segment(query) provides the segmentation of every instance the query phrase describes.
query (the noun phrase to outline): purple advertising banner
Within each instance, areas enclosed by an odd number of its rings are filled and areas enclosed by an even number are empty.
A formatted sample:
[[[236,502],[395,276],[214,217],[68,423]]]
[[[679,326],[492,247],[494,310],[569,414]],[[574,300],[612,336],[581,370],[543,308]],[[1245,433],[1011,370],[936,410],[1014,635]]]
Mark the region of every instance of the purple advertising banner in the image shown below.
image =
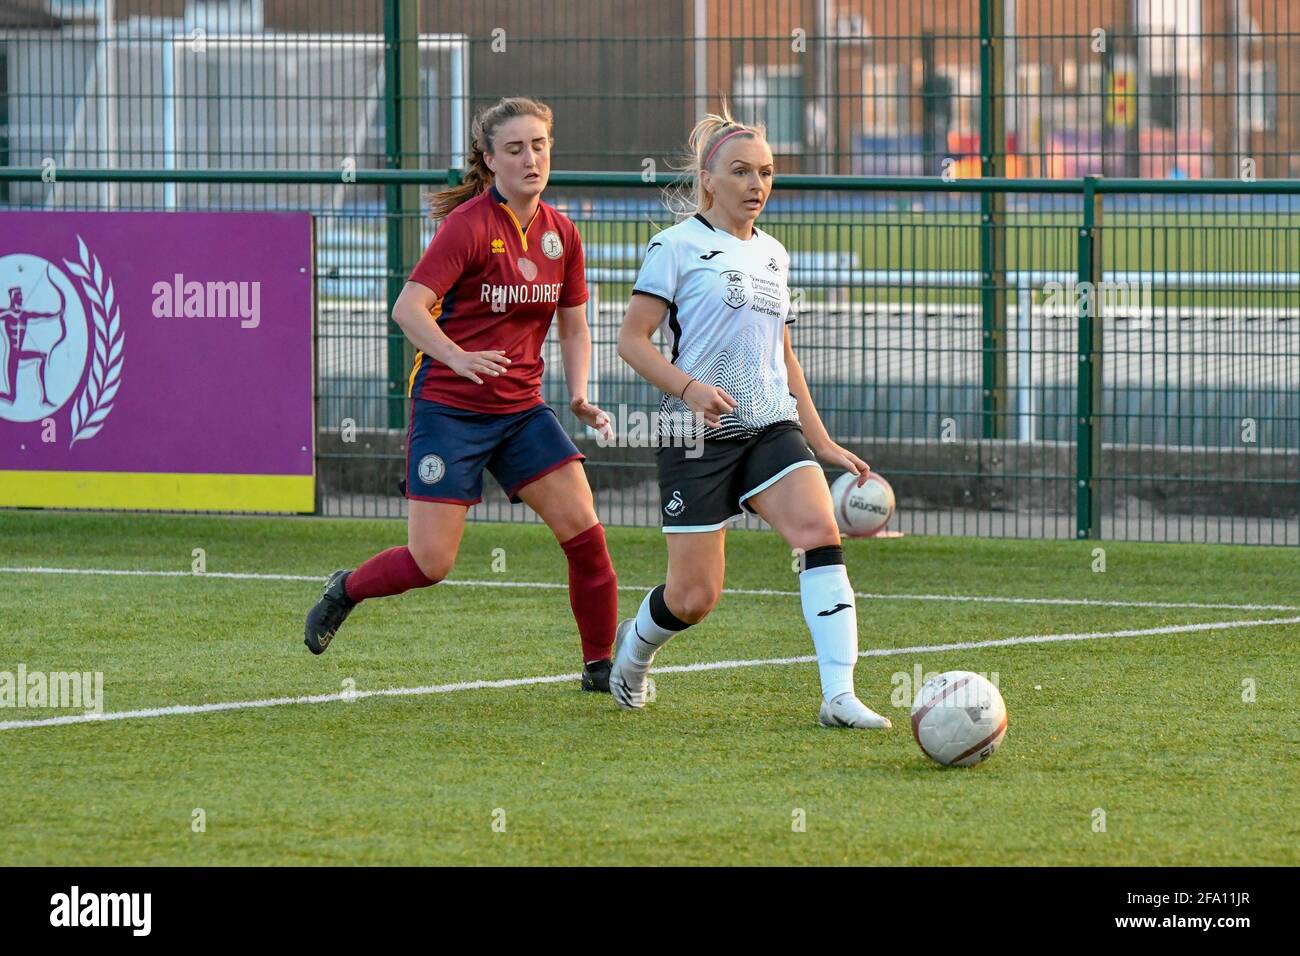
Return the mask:
[[[79,472],[184,475],[313,476],[312,221],[308,213],[4,212],[0,222],[0,472]],[[31,503],[6,493],[0,504]],[[193,507],[227,506],[205,497]]]

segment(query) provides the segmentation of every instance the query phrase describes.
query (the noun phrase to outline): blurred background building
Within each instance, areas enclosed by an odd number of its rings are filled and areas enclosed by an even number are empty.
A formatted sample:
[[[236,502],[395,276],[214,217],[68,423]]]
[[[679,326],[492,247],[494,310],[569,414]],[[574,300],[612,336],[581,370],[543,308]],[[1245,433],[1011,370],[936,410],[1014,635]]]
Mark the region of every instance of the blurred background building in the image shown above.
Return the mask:
[[[557,169],[637,169],[644,157],[669,158],[696,116],[727,98],[739,117],[765,122],[783,170],[824,173],[935,175],[949,159],[963,178],[980,174],[981,30],[978,0],[678,0],[649,4],[634,0],[571,0],[561,3],[490,0],[427,0],[419,4],[421,158],[430,168],[461,164],[468,112],[502,95],[528,92],[557,109]],[[74,165],[313,165],[351,155],[360,167],[383,165],[383,4],[282,0],[3,0],[0,4],[0,164],[35,165],[46,156]],[[1002,66],[986,95],[1001,114],[1005,136],[990,146],[1012,177],[1073,177],[1093,173],[1148,177],[1233,177],[1250,157],[1260,178],[1300,174],[1295,107],[1300,5],[1278,0],[1002,0],[992,27]]]

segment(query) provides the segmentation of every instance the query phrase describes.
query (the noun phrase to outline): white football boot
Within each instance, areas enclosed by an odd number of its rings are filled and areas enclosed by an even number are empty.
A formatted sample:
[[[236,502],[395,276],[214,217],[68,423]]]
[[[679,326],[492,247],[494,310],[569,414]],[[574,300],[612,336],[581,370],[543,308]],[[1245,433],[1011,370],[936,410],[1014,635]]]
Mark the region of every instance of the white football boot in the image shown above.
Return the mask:
[[[867,707],[850,691],[838,696],[828,704],[823,700],[819,712],[819,722],[826,727],[843,727],[859,729],[892,729],[892,723],[888,718],[878,714]]]
[[[609,679],[610,694],[621,709],[641,709],[654,698],[655,692],[654,682],[648,677],[650,665],[640,663],[633,659],[629,650],[639,638],[635,631],[635,619],[628,619],[621,622],[617,628],[614,659]]]

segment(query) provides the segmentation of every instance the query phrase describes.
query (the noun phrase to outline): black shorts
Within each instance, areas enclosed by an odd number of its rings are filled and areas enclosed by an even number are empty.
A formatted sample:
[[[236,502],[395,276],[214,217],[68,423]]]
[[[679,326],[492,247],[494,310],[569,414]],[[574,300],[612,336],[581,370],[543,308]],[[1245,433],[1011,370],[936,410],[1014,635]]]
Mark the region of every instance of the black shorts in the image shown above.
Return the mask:
[[[773,484],[786,474],[800,467],[820,467],[805,440],[800,424],[786,421],[773,424],[748,439],[706,440],[694,447],[662,446],[656,451],[664,532],[708,532],[722,529],[731,521],[754,511],[746,503],[747,499]]]

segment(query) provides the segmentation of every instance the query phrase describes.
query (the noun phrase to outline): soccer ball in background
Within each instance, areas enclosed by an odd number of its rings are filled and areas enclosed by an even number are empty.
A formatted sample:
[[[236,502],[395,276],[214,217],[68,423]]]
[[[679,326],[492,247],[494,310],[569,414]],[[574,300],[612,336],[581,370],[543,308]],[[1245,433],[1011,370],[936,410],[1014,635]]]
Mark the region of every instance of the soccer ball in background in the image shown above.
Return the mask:
[[[864,537],[877,534],[883,530],[895,512],[895,497],[893,489],[884,477],[874,472],[870,473],[867,481],[859,489],[856,474],[845,472],[830,487],[840,533],[849,537]]]
[[[965,671],[949,671],[932,678],[924,683],[918,692],[912,707],[911,718],[914,735],[923,752],[940,764],[965,767],[981,762],[991,756],[999,746],[1007,730],[1008,718],[1004,701],[997,687],[980,675]]]

